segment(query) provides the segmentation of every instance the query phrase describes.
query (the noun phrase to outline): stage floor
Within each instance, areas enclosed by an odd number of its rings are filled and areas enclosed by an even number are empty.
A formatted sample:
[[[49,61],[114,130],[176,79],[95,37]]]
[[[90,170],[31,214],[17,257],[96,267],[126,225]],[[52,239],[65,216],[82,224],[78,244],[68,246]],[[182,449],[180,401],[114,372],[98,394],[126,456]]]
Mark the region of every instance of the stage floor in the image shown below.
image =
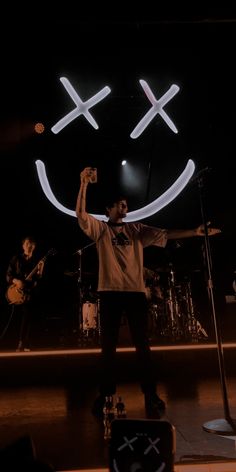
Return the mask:
[[[99,350],[38,350],[27,353],[16,353],[9,350],[0,352],[1,384],[0,409],[1,413],[0,426],[0,449],[26,434],[32,438],[38,457],[42,460],[52,464],[57,471],[71,470],[108,468],[108,445],[103,436],[103,425],[92,416],[90,409],[97,392],[98,371],[97,366]],[[223,437],[203,430],[203,425],[211,420],[224,418],[224,403],[222,395],[216,345],[199,345],[193,346],[163,346],[152,353],[159,373],[159,394],[166,401],[167,409],[163,418],[171,423],[175,428],[176,445],[175,464],[195,464],[215,462],[219,463],[236,461],[235,437]],[[143,396],[140,390],[138,380],[138,368],[135,361],[135,353],[131,349],[130,352],[117,352],[117,362],[118,394],[122,396],[127,409],[128,419],[145,419]],[[224,349],[224,359],[227,382],[227,391],[232,419],[236,417],[236,378],[235,365],[236,347],[229,343]]]

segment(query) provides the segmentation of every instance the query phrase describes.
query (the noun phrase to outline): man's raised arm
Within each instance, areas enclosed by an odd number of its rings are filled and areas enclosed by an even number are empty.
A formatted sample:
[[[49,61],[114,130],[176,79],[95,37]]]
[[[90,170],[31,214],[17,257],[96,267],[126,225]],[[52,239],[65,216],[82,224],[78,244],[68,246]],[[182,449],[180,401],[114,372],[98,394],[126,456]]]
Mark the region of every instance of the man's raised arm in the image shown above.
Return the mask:
[[[78,220],[82,220],[84,222],[88,221],[87,220],[86,201],[87,186],[91,181],[91,177],[93,173],[93,168],[91,167],[86,167],[80,174],[80,178],[81,182],[79,191],[76,204],[76,213]]]

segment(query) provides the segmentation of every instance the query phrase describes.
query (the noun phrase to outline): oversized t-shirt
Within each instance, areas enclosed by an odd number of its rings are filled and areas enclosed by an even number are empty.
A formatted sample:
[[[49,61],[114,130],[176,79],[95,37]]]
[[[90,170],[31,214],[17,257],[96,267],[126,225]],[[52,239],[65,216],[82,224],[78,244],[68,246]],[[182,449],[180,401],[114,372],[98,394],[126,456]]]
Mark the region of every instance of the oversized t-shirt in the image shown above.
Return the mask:
[[[165,247],[167,240],[167,232],[166,230],[138,223],[126,223],[124,222],[120,225],[114,225],[101,221],[88,214],[88,221],[85,223],[79,219],[79,225],[86,235],[96,242],[99,260],[98,291],[120,291],[145,292],[145,286],[143,278],[143,248],[153,245]]]

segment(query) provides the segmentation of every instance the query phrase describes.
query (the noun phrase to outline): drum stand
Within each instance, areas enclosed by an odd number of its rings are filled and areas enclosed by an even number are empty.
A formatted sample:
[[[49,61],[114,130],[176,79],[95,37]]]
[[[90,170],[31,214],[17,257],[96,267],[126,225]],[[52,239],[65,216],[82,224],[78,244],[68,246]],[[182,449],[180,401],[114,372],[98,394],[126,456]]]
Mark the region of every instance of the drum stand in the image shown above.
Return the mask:
[[[204,338],[208,338],[208,336],[205,330],[195,316],[194,309],[193,298],[192,300],[191,284],[189,280],[184,283],[185,294],[184,299],[185,297],[186,315],[187,321],[186,319],[185,333],[187,337],[190,335],[192,341],[197,341],[203,336]]]
[[[83,330],[83,311],[82,313],[83,305],[83,299],[84,293],[83,289],[82,272],[82,256],[86,249],[94,245],[96,243],[94,242],[93,242],[77,250],[74,254],[78,254],[79,258],[78,267],[78,285],[79,305],[79,313],[78,317],[79,333],[79,340],[84,338],[84,334],[86,337],[86,330]]]
[[[181,315],[179,309],[179,305],[175,289],[175,275],[172,264],[170,264],[170,275],[168,278],[168,297],[167,301],[168,317],[167,331],[170,336],[175,340],[179,339],[183,333],[180,325],[180,321]]]
[[[167,288],[164,298],[165,316],[165,323],[161,329],[160,334],[169,338],[174,342],[183,339],[194,342],[204,338],[208,338],[208,335],[197,319],[195,315],[191,289],[191,284],[189,280],[185,281],[178,285],[176,285],[175,274],[172,264],[169,264],[170,270],[168,277]],[[152,314],[155,315],[155,304],[152,310]]]

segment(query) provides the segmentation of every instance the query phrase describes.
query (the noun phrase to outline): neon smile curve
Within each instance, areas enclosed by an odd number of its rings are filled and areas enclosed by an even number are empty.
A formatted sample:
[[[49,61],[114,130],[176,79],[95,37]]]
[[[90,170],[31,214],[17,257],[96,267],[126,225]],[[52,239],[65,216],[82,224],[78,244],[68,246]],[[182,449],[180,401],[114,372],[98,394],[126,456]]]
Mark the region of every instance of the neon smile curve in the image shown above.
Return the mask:
[[[127,222],[131,222],[143,219],[153,215],[159,211],[167,205],[176,198],[179,194],[185,187],[191,178],[193,174],[195,169],[195,165],[193,161],[189,159],[185,168],[183,171],[173,184],[160,196],[149,204],[137,210],[133,211],[127,213],[126,220]],[[46,170],[43,161],[37,160],[35,162],[37,170],[38,176],[42,189],[44,193],[48,199],[56,208],[62,212],[71,216],[76,217],[75,211],[69,209],[64,206],[57,200],[52,191],[46,174]],[[107,221],[107,217],[105,215],[97,214],[90,214],[99,220]]]

